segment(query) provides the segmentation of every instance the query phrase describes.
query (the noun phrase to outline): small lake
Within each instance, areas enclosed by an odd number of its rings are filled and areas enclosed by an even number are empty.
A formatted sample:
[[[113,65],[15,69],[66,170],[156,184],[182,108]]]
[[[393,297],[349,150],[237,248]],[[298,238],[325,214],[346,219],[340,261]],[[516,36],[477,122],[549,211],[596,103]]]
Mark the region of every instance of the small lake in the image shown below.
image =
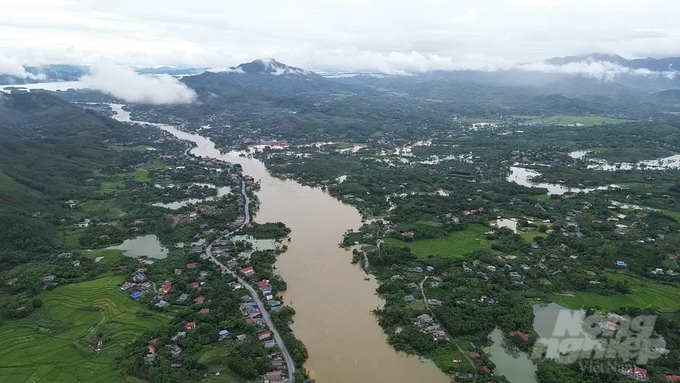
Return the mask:
[[[172,210],[177,210],[183,207],[204,202],[217,200],[231,193],[231,188],[227,186],[223,187],[217,188],[217,195],[212,197],[208,197],[204,199],[200,199],[194,198],[177,201],[169,203],[156,203],[152,204],[152,206],[164,208]],[[208,186],[214,188],[216,187],[213,185],[205,185],[201,184],[200,186]]]
[[[507,181],[516,183],[526,187],[547,189],[549,195],[562,195],[568,193],[577,193],[582,192],[587,193],[596,190],[606,190],[610,188],[618,188],[618,185],[611,185],[594,188],[579,188],[567,187],[559,184],[555,184],[540,182],[535,182],[531,180],[541,175],[538,171],[520,167],[512,166],[510,175],[506,179]]]
[[[500,228],[500,227],[504,227],[509,229],[513,231],[513,233],[517,233],[518,221],[514,219],[496,219],[498,220],[492,222],[492,226],[493,225]]]
[[[601,159],[592,159],[593,164],[588,164],[588,169],[611,171],[624,170],[657,170],[680,169],[680,154],[663,158],[650,160],[646,160],[635,163],[610,163]]]
[[[144,236],[140,236],[133,239],[125,240],[122,244],[109,247],[106,249],[115,250],[124,250],[124,255],[136,258],[144,256],[156,259],[163,259],[167,257],[168,250],[163,246],[155,235],[146,235]]]
[[[570,310],[554,303],[548,304],[538,304],[533,306],[534,318],[533,328],[540,337],[537,344],[551,338],[559,340],[576,337],[586,339],[580,349],[585,350],[591,350],[598,345],[597,341],[583,331],[583,321],[586,313],[581,310]],[[537,383],[535,376],[537,368],[527,353],[505,348],[502,331],[496,328],[490,335],[493,344],[485,350],[490,356],[495,365],[494,374],[503,375],[512,383]],[[550,358],[556,358],[558,354],[549,352],[546,356]],[[570,329],[564,332],[563,329]]]

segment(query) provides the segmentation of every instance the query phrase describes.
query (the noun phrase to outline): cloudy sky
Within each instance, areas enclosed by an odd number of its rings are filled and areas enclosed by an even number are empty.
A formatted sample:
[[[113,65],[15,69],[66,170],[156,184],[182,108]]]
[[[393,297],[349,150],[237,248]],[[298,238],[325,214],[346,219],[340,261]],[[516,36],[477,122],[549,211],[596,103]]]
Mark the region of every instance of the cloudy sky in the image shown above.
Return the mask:
[[[104,61],[128,65],[194,65],[227,66],[262,57],[273,57],[285,63],[319,71],[344,70],[371,70],[382,71],[472,68],[494,68],[552,57],[596,52],[621,54],[627,57],[663,56],[680,55],[680,28],[675,16],[680,14],[680,3],[668,0],[449,0],[283,0],[279,1],[185,0],[0,0],[0,60],[4,65],[54,63],[94,64]]]

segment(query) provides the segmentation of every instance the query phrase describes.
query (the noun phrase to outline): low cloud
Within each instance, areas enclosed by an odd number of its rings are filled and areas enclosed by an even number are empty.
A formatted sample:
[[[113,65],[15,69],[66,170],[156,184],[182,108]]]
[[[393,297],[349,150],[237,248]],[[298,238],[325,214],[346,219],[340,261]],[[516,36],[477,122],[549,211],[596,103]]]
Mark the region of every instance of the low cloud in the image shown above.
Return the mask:
[[[601,61],[582,61],[570,63],[563,65],[552,65],[545,62],[539,62],[519,65],[515,68],[523,71],[579,75],[596,79],[602,81],[612,81],[617,77],[625,75],[646,77],[653,78],[663,77],[673,79],[676,75],[676,71],[666,71],[660,72],[642,68],[637,69],[625,67],[611,62]]]
[[[36,75],[31,73],[27,72],[19,60],[15,58],[3,56],[0,56],[0,74],[8,75],[16,77],[23,79],[42,80],[46,77],[41,74]]]
[[[111,64],[100,64],[92,68],[90,74],[80,79],[86,87],[99,90],[130,103],[165,104],[184,104],[193,102],[196,98],[195,92],[172,76],[166,75],[153,76],[140,74],[128,67]]]

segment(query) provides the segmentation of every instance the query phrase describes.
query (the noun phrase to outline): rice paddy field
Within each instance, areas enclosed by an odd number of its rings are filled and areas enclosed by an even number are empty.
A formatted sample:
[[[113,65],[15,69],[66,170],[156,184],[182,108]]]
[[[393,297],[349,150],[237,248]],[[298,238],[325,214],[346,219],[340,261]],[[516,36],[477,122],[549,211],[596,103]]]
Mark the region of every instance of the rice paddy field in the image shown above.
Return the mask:
[[[44,305],[25,318],[3,322],[0,326],[0,383],[29,382],[136,382],[136,379],[118,376],[115,358],[125,346],[145,331],[158,327],[169,321],[170,317],[150,312],[144,309],[128,295],[118,290],[118,286],[124,281],[124,277],[105,277],[96,280],[60,287],[40,295]],[[105,339],[100,355],[94,355],[94,347],[98,339]]]
[[[579,309],[583,307],[598,307],[609,310],[624,307],[652,308],[660,312],[674,312],[680,309],[680,288],[676,286],[664,284],[624,274],[608,273],[606,277],[621,281],[628,285],[632,289],[632,294],[626,294],[607,296],[586,292],[580,292],[570,295],[563,295],[557,294],[553,295],[553,300],[557,303],[571,309]]]

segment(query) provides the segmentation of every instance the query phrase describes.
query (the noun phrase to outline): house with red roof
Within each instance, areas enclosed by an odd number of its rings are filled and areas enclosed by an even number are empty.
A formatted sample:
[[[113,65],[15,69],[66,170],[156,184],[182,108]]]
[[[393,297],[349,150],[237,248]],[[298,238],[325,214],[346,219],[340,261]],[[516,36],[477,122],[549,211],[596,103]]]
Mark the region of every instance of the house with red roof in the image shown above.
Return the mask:
[[[487,366],[486,365],[482,367],[482,370],[487,374],[491,374],[491,369]]]
[[[192,321],[193,322],[187,322],[185,326],[186,330],[190,331],[196,328],[196,323]]]
[[[648,374],[647,370],[636,366],[632,367],[634,368],[623,369],[621,370],[622,374],[629,378],[637,380],[646,380],[648,375]]]
[[[243,268],[240,270],[241,274],[245,276],[246,277],[250,277],[254,275],[255,275],[255,271],[253,267],[252,266],[248,266],[248,267]]]
[[[271,338],[271,332],[269,331],[263,331],[258,334],[258,338],[260,341],[267,340]]]
[[[196,303],[203,303],[205,299],[205,298],[201,296],[194,299],[195,304]]]
[[[265,374],[265,379],[271,382],[278,382],[283,380],[283,372],[280,370],[274,370],[276,371],[272,371]]]
[[[675,383],[680,382],[680,375],[667,375],[666,378],[666,382],[671,383]]]
[[[528,342],[529,340],[529,335],[525,333],[518,331],[512,331],[508,334],[513,338],[518,338],[525,342]]]
[[[198,312],[201,314],[206,314],[210,313],[210,309],[208,308],[203,308]]]
[[[197,263],[190,263],[186,264],[187,269],[193,269],[197,267]]]
[[[481,356],[478,352],[474,351],[472,352],[470,352],[469,355],[471,358],[477,359],[481,357]]]
[[[162,291],[165,295],[166,294],[171,290],[172,286],[172,282],[166,281],[163,285],[162,287]]]

